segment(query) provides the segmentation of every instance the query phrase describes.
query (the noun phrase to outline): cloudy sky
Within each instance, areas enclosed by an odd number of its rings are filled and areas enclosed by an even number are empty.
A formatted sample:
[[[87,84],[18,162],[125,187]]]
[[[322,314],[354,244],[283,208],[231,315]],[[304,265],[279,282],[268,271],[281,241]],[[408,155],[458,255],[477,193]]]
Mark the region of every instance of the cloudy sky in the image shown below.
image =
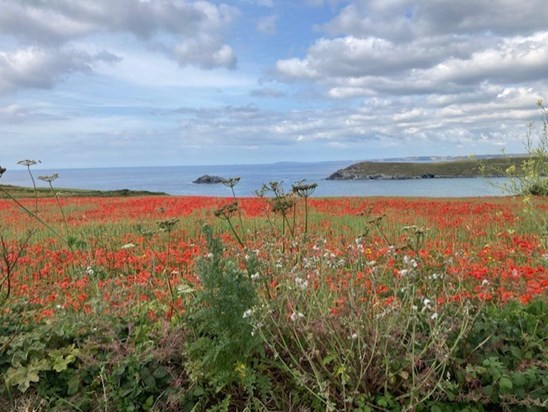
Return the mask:
[[[0,165],[9,167],[24,158],[39,159],[49,168],[80,167],[265,163],[280,161],[352,160],[424,155],[460,155],[522,152],[527,123],[540,120],[535,101],[548,97],[548,8],[545,0],[235,0],[229,1],[147,0],[0,0]]]

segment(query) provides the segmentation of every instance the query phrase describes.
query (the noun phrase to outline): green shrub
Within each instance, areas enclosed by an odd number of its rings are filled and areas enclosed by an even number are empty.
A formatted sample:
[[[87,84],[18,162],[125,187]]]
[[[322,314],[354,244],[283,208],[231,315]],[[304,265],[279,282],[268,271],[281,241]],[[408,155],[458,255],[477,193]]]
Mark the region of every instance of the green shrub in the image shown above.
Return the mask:
[[[195,386],[195,393],[203,398],[199,401],[203,404],[219,402],[229,403],[230,393],[237,393],[252,402],[257,396],[265,397],[269,390],[268,379],[260,374],[261,359],[264,355],[262,341],[255,333],[249,316],[257,304],[257,296],[251,275],[257,272],[257,262],[253,252],[248,255],[246,271],[241,270],[236,263],[223,257],[224,249],[222,242],[214,236],[211,227],[205,226],[203,230],[207,240],[209,254],[198,261],[198,271],[201,282],[201,287],[188,294],[187,306],[184,318],[184,327],[188,329],[188,335],[185,346],[185,353],[188,359],[186,366]],[[215,399],[221,391],[227,396]]]
[[[512,302],[502,307],[490,307],[479,317],[456,358],[457,363],[452,371],[458,391],[451,393],[457,399],[464,401],[472,401],[489,407],[505,408],[513,410],[541,410],[548,405],[548,352],[545,339],[548,334],[548,314],[546,302],[539,299],[524,305],[516,302]]]

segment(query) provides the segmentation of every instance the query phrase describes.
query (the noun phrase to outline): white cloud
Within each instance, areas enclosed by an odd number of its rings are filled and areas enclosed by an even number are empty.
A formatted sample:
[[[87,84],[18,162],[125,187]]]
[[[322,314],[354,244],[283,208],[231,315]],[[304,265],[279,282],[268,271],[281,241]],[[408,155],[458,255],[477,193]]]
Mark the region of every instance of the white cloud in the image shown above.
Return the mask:
[[[479,94],[490,96],[493,100],[489,103],[467,96],[468,101],[455,101],[436,100],[434,96],[422,100],[407,97],[371,98],[355,109],[341,108],[310,110],[296,110],[283,112],[262,110],[256,107],[226,107],[196,109],[192,108],[180,109],[181,144],[190,144],[196,136],[201,136],[200,145],[217,145],[238,146],[251,144],[268,145],[292,145],[305,142],[316,143],[324,142],[334,147],[350,146],[359,142],[375,141],[382,139],[384,145],[396,145],[419,140],[426,146],[440,147],[461,144],[470,148],[482,146],[493,152],[493,146],[508,143],[521,150],[521,140],[525,134],[525,125],[538,117],[534,102],[540,96],[528,88],[511,87],[495,90],[487,84]]]
[[[548,17],[548,11],[545,0],[529,0],[525,2],[520,0],[442,0],[430,1],[408,0],[355,0],[341,10],[337,17],[321,27],[332,35],[342,34],[360,36],[372,36],[403,41],[411,41],[420,38],[448,34],[482,35],[486,34],[503,35],[528,34],[545,30]]]
[[[96,61],[108,61],[110,40],[100,46],[107,50],[95,55],[86,52],[86,40],[99,35],[132,35],[132,47],[139,42],[148,46],[150,53],[154,50],[165,53],[183,66],[192,65],[208,69],[219,68],[234,68],[237,60],[233,48],[224,42],[223,33],[234,21],[238,14],[237,8],[223,4],[218,5],[208,1],[166,0],[145,1],[141,0],[97,0],[81,1],[63,0],[21,1],[0,0],[0,46],[10,44],[12,50],[0,51],[0,71],[4,75],[0,82],[0,94],[23,88],[50,88],[59,80],[75,72],[90,72],[94,70]],[[43,70],[44,76],[37,75]]]
[[[190,64],[197,65],[206,69],[210,69],[218,67],[235,68],[237,60],[234,50],[230,46],[222,44],[215,38],[206,35],[183,41],[176,45],[174,49],[174,55],[176,60],[182,67]]]
[[[387,94],[396,95],[421,96],[427,94],[470,95],[484,82],[493,86],[525,84],[546,80],[546,68],[548,64],[548,33],[545,23],[548,19],[548,8],[540,7],[542,2],[535,0],[525,5],[516,0],[501,0],[496,2],[480,0],[421,2],[414,0],[373,0],[369,1],[355,1],[343,8],[333,20],[321,27],[333,37],[323,37],[315,41],[308,49],[304,57],[292,57],[277,61],[275,71],[281,80],[294,82],[300,80],[312,81],[324,89],[329,97],[343,99]]]
[[[277,25],[277,18],[279,18],[275,15],[269,15],[271,16],[267,16],[260,18],[257,24],[257,29],[261,32],[265,33],[266,34],[275,34],[277,30],[276,23]]]
[[[239,0],[240,3],[253,5],[271,8],[274,7],[274,0]]]
[[[236,8],[222,4],[218,6],[208,1],[167,0],[155,1],[129,0],[92,0],[75,2],[71,0],[45,0],[38,2],[30,0],[20,0],[16,2],[9,0],[0,0],[0,6],[4,12],[0,16],[0,31],[23,39],[32,43],[66,42],[96,32],[131,33],[142,38],[150,38],[159,33],[169,33],[188,37],[192,37],[195,33],[216,32],[232,22],[238,13]]]
[[[75,72],[89,73],[95,65],[101,62],[113,62],[117,60],[117,56],[104,51],[93,54],[74,50],[45,49],[36,47],[30,47],[11,53],[0,52],[0,93],[10,92],[22,88],[28,88],[49,89],[62,77]]]

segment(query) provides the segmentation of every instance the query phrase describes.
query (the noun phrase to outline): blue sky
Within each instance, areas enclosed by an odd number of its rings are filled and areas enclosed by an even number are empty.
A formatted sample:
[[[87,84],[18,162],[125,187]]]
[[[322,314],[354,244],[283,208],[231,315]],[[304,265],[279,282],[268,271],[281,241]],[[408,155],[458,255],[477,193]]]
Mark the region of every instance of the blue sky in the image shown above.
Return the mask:
[[[0,0],[0,166],[11,168],[21,159],[40,159],[44,168],[261,163],[284,161],[356,160],[423,155],[464,155],[522,151],[527,123],[540,119],[535,102],[548,96],[548,11],[545,0],[355,0],[242,0],[224,1],[154,0]]]

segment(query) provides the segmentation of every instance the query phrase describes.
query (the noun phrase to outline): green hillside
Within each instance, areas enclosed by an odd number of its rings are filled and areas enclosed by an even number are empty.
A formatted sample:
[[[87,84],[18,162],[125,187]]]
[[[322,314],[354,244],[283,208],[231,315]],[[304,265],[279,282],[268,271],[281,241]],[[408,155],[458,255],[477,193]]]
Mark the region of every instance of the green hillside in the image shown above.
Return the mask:
[[[506,169],[512,165],[519,167],[526,157],[502,157],[478,160],[478,159],[455,160],[439,162],[376,162],[370,161],[360,162],[343,169],[337,171],[328,177],[328,180],[375,179],[403,179],[424,178],[447,177],[468,177],[491,176],[503,176]],[[486,174],[482,173],[482,167],[486,169]]]

